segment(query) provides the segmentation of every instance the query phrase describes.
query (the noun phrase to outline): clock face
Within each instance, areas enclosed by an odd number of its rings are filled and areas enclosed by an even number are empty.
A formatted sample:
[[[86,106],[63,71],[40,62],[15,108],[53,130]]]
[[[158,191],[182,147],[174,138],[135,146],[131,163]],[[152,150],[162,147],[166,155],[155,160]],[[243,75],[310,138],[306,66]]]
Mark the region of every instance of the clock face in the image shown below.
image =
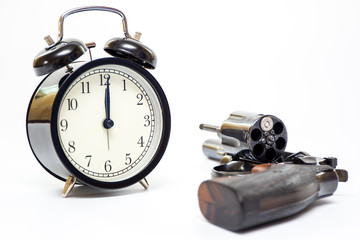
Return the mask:
[[[120,187],[139,181],[153,169],[160,159],[165,149],[168,139],[170,124],[168,105],[165,96],[157,82],[148,72],[138,65],[126,60],[111,58],[94,60],[72,73],[61,88],[56,99],[58,108],[55,112],[53,121],[54,125],[53,138],[60,158],[69,171],[82,181],[92,185],[104,187]]]

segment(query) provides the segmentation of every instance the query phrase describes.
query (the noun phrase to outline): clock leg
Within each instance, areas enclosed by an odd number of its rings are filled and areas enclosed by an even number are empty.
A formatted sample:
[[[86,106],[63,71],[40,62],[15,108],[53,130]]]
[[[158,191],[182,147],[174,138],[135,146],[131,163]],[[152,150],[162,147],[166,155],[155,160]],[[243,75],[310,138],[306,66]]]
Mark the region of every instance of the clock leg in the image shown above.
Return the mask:
[[[62,192],[62,196],[65,197],[67,197],[70,192],[74,186],[76,182],[76,178],[74,176],[70,175],[69,176],[66,181],[64,188]]]
[[[146,179],[147,178],[144,178],[138,182],[145,188],[143,189],[148,189],[149,187],[149,185]]]

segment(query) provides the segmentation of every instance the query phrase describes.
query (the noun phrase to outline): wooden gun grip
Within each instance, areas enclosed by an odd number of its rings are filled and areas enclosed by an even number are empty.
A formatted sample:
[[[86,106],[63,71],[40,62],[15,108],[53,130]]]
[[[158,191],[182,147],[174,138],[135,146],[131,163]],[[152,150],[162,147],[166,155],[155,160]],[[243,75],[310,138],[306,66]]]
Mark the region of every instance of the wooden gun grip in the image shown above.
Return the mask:
[[[337,184],[337,176],[333,168],[326,166],[322,166],[314,165],[310,166],[290,164],[278,164],[270,167],[268,170],[238,177],[223,177],[205,181],[200,185],[198,193],[199,203],[202,214],[212,223],[221,227],[234,231],[238,231],[271,221],[292,215],[302,210],[308,206],[319,197],[320,189],[322,184],[317,176],[318,173],[328,173],[332,176],[332,180],[327,184],[332,186],[332,192],[336,190]]]

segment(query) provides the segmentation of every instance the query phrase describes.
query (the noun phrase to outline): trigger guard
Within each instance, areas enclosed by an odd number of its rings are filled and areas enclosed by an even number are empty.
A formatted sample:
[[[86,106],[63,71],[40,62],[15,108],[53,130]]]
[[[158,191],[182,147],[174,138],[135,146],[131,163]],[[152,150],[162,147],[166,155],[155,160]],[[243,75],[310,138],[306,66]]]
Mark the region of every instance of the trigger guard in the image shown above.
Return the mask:
[[[223,177],[240,176],[246,175],[251,173],[251,171],[256,165],[255,163],[240,161],[231,161],[229,163],[217,166],[212,169],[211,176],[213,178]]]

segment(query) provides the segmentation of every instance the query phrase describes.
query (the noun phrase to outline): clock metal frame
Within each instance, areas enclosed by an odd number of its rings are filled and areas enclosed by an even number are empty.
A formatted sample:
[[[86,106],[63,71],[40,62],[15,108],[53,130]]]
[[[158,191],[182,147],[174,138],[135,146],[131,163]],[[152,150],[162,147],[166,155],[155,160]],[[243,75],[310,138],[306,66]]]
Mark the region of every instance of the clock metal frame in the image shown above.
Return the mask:
[[[125,15],[119,9],[101,6],[87,6],[68,10],[60,16],[58,37],[55,42],[49,35],[44,38],[48,46],[37,55],[32,63],[36,75],[41,76],[47,74],[35,90],[30,101],[27,112],[26,125],[27,136],[31,150],[42,167],[54,177],[66,182],[62,196],[66,197],[76,183],[81,183],[95,187],[111,189],[125,187],[138,182],[146,189],[148,184],[145,178],[155,167],[163,156],[169,140],[171,121],[169,106],[165,95],[157,80],[144,68],[155,69],[157,61],[155,53],[139,41],[142,33],[136,32],[133,37],[129,34]],[[78,76],[91,68],[103,65],[118,65],[131,69],[138,75],[142,76],[154,92],[161,109],[162,125],[161,137],[157,131],[156,137],[160,137],[158,145],[147,154],[152,157],[149,162],[144,162],[139,171],[134,172],[134,176],[122,180],[108,181],[97,180],[87,176],[72,165],[61,146],[58,131],[57,119],[62,98],[65,96],[65,92],[70,85]],[[92,61],[90,49],[97,45],[93,42],[85,44],[78,40],[63,40],[64,31],[63,27],[65,18],[70,15],[87,11],[103,11],[118,14],[122,19],[124,37],[115,37],[106,44],[104,50],[115,58],[103,58]],[[91,62],[73,62],[84,54],[88,49]]]
[[[36,89],[29,104],[26,123],[28,140],[34,155],[45,170],[55,177],[65,182],[69,175],[73,176],[77,179],[77,183],[81,183],[92,186],[101,188],[110,189],[122,188],[133,184],[142,180],[154,169],[161,159],[166,149],[169,140],[171,125],[171,119],[169,107],[167,99],[161,87],[157,81],[148,71],[138,64],[126,59],[114,58],[109,58],[98,59],[85,63],[73,63],[74,69],[74,73],[68,74],[65,69],[60,69],[46,76]],[[127,67],[141,75],[149,84],[155,92],[161,107],[163,121],[162,132],[158,148],[148,165],[137,174],[125,180],[113,182],[105,182],[93,179],[85,175],[79,171],[70,163],[61,147],[60,141],[58,135],[57,118],[61,101],[68,87],[75,80],[86,71],[92,68],[108,64],[119,65]],[[35,101],[41,101],[41,104],[37,103]],[[51,97],[54,93],[56,97]],[[46,101],[41,100],[46,99]]]

